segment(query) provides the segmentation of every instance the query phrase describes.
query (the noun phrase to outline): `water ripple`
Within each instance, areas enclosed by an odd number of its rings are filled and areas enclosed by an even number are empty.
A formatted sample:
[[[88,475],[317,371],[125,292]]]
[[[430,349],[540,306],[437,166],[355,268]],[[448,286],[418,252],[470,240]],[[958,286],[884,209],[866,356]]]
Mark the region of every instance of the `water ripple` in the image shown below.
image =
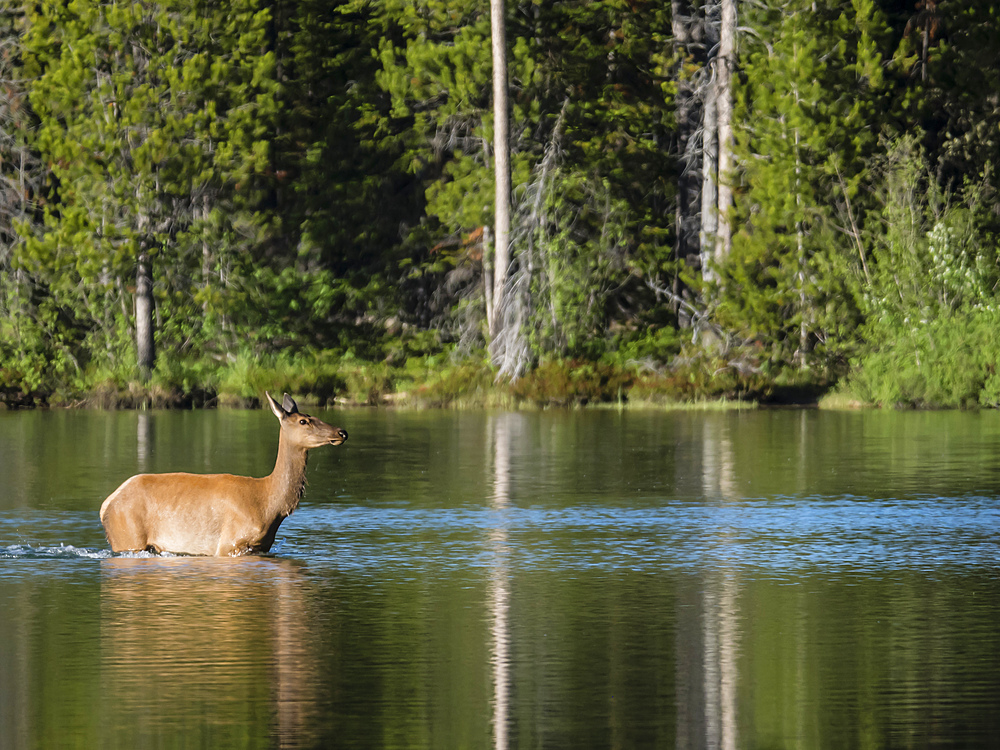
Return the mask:
[[[630,569],[640,571],[720,569],[788,575],[815,572],[860,573],[882,575],[894,572],[976,568],[989,570],[1000,569],[1000,501],[992,497],[921,497],[872,499],[854,496],[785,496],[710,504],[700,500],[651,501],[624,506],[597,503],[555,507],[543,503],[505,506],[415,507],[405,504],[319,504],[303,506],[280,530],[274,554],[362,571],[411,568],[425,573],[506,567],[526,569],[581,570]],[[93,518],[77,514],[34,514],[0,519],[0,532],[19,541],[0,547],[0,560],[105,559],[114,556],[106,547],[89,546],[96,539]]]
[[[499,556],[505,564],[529,568],[662,570],[667,569],[716,568],[769,571],[787,573],[828,569],[875,574],[895,571],[977,567],[996,568],[1000,559],[1000,505],[995,498],[976,497],[946,498],[870,499],[847,497],[783,497],[710,505],[680,502],[627,508],[592,505],[552,508],[541,505],[503,508],[475,507],[427,509],[366,506],[314,506],[300,510],[286,532],[290,543],[283,549],[293,556],[311,557],[319,550],[330,550],[338,564],[351,567],[424,566],[438,570],[496,565]]]

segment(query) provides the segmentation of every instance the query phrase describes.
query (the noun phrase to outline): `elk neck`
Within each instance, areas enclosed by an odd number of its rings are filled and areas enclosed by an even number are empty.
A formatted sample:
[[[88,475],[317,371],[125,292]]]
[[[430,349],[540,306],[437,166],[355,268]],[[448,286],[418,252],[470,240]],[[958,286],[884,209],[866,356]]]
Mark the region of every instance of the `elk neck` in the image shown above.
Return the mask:
[[[288,516],[297,506],[303,494],[306,480],[307,450],[290,445],[282,432],[279,441],[278,452],[273,472],[266,479],[266,494],[265,503],[274,516]]]

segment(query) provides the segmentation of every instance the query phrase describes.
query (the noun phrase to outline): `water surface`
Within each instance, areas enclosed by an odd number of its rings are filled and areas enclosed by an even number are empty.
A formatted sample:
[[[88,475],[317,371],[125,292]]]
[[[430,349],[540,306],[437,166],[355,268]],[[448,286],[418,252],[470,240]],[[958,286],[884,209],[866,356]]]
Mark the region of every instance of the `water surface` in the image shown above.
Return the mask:
[[[354,411],[320,413],[352,434],[346,445],[313,452],[304,504],[281,528],[270,556],[238,559],[110,555],[96,514],[101,502],[123,479],[141,470],[267,474],[276,453],[277,426],[270,412],[0,412],[0,747],[362,747],[383,748],[566,747],[790,748],[991,747],[1000,733],[1000,471],[1000,414],[758,412],[723,414],[581,411],[528,413]]]

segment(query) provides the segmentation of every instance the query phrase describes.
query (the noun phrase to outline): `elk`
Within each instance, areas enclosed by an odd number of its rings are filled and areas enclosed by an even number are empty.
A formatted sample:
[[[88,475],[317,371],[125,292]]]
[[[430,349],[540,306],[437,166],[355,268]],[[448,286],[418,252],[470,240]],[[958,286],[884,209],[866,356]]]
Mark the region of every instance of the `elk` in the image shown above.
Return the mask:
[[[166,552],[195,555],[234,556],[269,552],[281,522],[297,508],[304,491],[308,450],[325,445],[340,445],[348,438],[347,432],[299,411],[294,400],[286,393],[280,405],[266,392],[267,402],[281,425],[275,468],[268,477],[255,478],[225,474],[204,475],[187,473],[141,474],[129,478],[104,501],[100,510],[100,518],[113,552],[136,551]]]

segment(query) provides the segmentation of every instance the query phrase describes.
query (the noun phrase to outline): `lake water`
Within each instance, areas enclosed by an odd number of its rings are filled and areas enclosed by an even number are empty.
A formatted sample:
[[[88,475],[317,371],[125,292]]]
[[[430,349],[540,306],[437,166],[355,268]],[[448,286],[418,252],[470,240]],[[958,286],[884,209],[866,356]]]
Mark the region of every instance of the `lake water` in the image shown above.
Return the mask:
[[[0,412],[0,748],[852,748],[997,747],[1000,734],[1000,414],[773,411],[718,413],[579,411],[504,413],[349,410],[317,413],[351,433],[346,445],[312,452],[306,497],[266,557],[234,559],[110,555],[97,515],[102,499],[131,473],[177,470],[265,475],[274,463],[278,427],[270,412]]]

